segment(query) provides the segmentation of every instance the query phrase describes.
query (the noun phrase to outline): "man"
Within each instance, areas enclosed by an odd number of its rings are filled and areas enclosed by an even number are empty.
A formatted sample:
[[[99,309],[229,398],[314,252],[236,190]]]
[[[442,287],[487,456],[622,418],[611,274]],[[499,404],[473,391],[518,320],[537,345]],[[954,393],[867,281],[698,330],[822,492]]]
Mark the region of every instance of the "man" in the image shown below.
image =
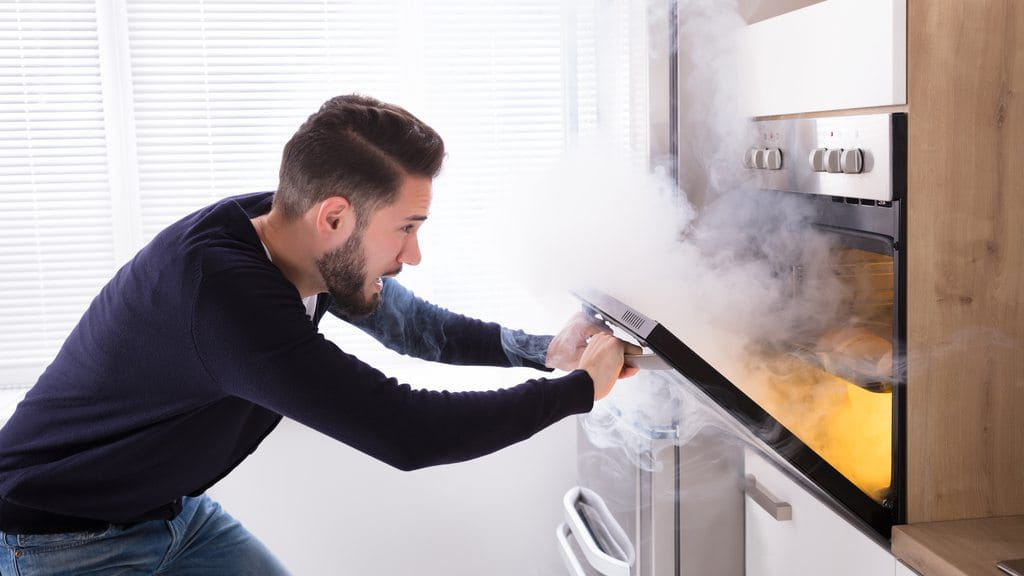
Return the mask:
[[[522,440],[569,414],[585,412],[631,369],[622,367],[625,344],[579,318],[554,338],[538,337],[454,314],[418,299],[392,279],[405,266],[420,263],[417,233],[429,214],[432,180],[440,169],[445,149],[439,135],[404,109],[356,95],[329,100],[299,128],[284,150],[277,192],[228,198],[184,218],[158,235],[102,289],[53,361],[0,432],[0,569],[3,574],[286,574],[272,554],[203,492],[248,456],[285,415],[403,470],[475,458]],[[570,372],[558,378],[532,380],[505,390],[456,394],[412,389],[338,349],[317,332],[317,324],[327,311],[353,323],[399,352],[446,363],[558,368]]]

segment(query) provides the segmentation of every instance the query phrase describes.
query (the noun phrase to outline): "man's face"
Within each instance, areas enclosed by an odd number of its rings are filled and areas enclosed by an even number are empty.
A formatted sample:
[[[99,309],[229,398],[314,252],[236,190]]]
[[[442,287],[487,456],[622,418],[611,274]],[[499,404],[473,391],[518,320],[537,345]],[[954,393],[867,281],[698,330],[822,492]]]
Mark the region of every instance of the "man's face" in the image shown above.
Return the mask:
[[[431,179],[419,177],[407,177],[400,188],[397,202],[372,212],[365,226],[356,228],[342,245],[324,254],[317,262],[320,273],[338,308],[350,318],[364,317],[375,311],[379,304],[383,277],[398,275],[404,264],[415,265],[421,261],[417,232],[428,215],[432,194]]]

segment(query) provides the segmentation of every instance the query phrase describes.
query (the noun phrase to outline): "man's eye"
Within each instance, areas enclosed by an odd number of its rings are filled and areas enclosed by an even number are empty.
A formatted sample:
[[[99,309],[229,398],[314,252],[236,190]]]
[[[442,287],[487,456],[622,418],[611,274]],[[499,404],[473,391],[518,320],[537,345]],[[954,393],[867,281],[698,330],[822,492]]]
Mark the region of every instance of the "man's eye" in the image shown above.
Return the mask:
[[[402,229],[403,232],[408,234],[412,232],[414,228],[414,224],[405,225]]]

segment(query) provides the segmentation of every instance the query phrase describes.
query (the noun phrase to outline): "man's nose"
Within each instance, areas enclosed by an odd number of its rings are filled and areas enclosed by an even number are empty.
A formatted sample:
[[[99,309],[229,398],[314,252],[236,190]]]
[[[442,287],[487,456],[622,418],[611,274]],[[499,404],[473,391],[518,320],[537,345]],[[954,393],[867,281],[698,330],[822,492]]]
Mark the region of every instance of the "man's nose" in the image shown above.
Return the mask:
[[[408,236],[399,255],[398,259],[400,263],[407,264],[413,266],[418,265],[421,260],[421,253],[419,248],[417,235],[414,233]]]

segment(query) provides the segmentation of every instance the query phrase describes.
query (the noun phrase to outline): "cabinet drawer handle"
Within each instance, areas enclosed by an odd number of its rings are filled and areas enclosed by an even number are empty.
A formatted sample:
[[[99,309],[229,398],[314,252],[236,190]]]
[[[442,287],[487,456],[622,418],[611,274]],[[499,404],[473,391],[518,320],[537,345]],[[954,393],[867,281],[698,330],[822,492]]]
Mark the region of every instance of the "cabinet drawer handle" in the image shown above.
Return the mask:
[[[789,503],[777,501],[774,496],[767,491],[762,485],[758,483],[756,477],[752,474],[747,474],[745,479],[744,488],[745,494],[761,507],[772,517],[778,521],[788,521],[792,519],[792,508]]]

